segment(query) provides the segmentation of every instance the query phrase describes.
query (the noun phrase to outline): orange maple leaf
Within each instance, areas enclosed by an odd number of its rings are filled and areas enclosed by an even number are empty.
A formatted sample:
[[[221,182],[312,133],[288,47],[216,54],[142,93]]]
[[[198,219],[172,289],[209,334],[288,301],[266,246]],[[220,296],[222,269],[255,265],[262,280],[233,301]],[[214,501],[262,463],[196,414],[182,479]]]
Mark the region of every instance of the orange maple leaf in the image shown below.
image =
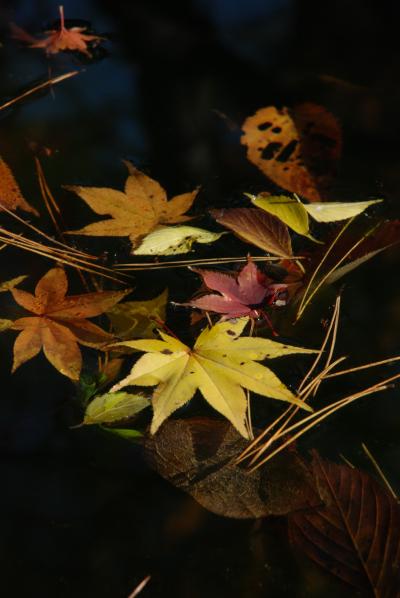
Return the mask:
[[[88,47],[88,42],[96,46],[103,38],[96,35],[82,33],[88,28],[84,27],[78,27],[66,28],[65,23],[63,6],[59,6],[60,18],[60,24],[59,29],[46,31],[46,35],[43,39],[38,39],[32,36],[21,28],[11,23],[12,34],[14,38],[29,44],[33,48],[44,48],[47,54],[55,54],[61,51],[77,51],[91,57]]]
[[[124,297],[131,290],[96,292],[66,297],[68,286],[67,278],[63,269],[56,267],[48,271],[40,280],[36,286],[34,294],[18,289],[11,289],[15,301],[25,309],[36,315],[17,319],[13,322],[12,329],[21,331],[14,344],[13,372],[22,364],[37,355],[42,348],[49,362],[61,373],[74,380],[78,380],[82,365],[82,357],[78,343],[90,347],[101,349],[115,337],[85,319],[97,316],[110,309]]]

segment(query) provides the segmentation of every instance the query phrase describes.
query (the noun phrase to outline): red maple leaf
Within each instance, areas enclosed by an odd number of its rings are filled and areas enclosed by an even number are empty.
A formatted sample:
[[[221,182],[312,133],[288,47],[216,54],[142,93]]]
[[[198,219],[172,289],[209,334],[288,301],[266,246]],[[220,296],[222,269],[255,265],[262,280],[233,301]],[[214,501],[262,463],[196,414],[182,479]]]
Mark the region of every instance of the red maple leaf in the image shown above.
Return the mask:
[[[12,34],[14,38],[29,44],[33,48],[44,48],[47,54],[55,54],[61,51],[77,51],[91,57],[88,47],[88,43],[92,43],[92,45],[97,45],[103,38],[99,36],[90,34],[85,34],[86,27],[78,27],[66,28],[65,25],[63,5],[59,7],[60,15],[60,22],[59,29],[46,31],[45,37],[38,39],[32,36],[21,28],[11,23]]]
[[[210,270],[194,269],[203,279],[206,286],[211,290],[218,291],[218,294],[214,293],[204,295],[185,304],[189,306],[222,314],[223,319],[235,318],[245,316],[255,319],[263,317],[272,328],[269,318],[263,308],[267,306],[281,306],[286,304],[287,298],[287,285],[283,283],[275,283],[258,269],[254,262],[249,258],[248,263],[244,266],[236,277],[230,274]]]

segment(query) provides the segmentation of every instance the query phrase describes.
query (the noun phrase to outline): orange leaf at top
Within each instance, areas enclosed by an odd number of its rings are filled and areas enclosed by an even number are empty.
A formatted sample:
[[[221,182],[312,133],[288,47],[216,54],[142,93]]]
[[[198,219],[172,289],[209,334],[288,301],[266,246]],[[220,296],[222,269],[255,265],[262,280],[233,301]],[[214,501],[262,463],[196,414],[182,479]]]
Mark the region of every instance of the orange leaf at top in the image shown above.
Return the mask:
[[[113,336],[84,318],[97,316],[110,309],[130,291],[108,291],[66,296],[68,283],[64,270],[58,267],[50,270],[42,277],[36,286],[34,295],[20,289],[11,289],[16,302],[34,315],[17,319],[11,328],[21,331],[15,342],[13,371],[43,350],[47,358],[58,371],[72,379],[78,380],[83,360],[78,344],[101,349],[112,340]]]
[[[247,118],[242,127],[244,134],[241,141],[247,148],[247,158],[275,183],[284,189],[295,193],[312,201],[321,201],[324,191],[332,180],[341,152],[341,131],[337,121],[325,108],[311,103],[305,103],[290,111],[286,108],[278,109],[272,106],[260,109],[252,116]]]
[[[191,206],[197,194],[197,190],[177,196],[168,201],[166,193],[159,183],[138,170],[130,163],[126,162],[129,173],[124,192],[109,188],[105,188],[70,186],[66,188],[76,193],[99,215],[110,215],[111,218],[90,224],[80,229],[68,233],[91,236],[129,236],[133,246],[137,245],[140,239],[155,229],[160,225],[180,223],[192,218],[184,214]]]
[[[75,51],[80,52],[91,58],[88,46],[89,43],[95,46],[104,38],[96,35],[83,33],[87,27],[78,27],[66,28],[65,24],[63,7],[59,6],[60,16],[60,22],[59,29],[51,30],[47,31],[45,37],[38,39],[32,36],[19,27],[13,24],[11,25],[12,33],[14,38],[29,44],[31,48],[43,48],[47,54],[55,54],[61,51]]]
[[[23,196],[21,191],[10,168],[0,156],[0,211],[2,211],[2,206],[9,210],[14,211],[18,208],[31,213],[38,217],[39,215],[36,209],[29,205]]]

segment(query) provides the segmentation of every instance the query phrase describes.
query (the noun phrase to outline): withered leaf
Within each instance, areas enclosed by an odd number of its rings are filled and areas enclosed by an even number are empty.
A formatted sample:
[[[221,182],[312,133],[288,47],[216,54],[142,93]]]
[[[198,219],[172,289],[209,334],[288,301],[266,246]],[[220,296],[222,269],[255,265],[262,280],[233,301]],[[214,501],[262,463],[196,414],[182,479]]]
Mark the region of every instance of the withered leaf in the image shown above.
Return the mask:
[[[341,130],[335,118],[323,107],[310,103],[305,103],[290,111],[285,107],[281,109],[271,106],[259,110],[252,116],[247,118],[242,127],[244,134],[241,141],[247,148],[247,157],[254,164],[277,185],[312,201],[321,201],[325,190],[330,183],[335,171],[336,165],[341,153]]]
[[[288,228],[280,219],[260,209],[248,208],[233,208],[229,209],[213,209],[209,212],[217,222],[233,231],[239,238],[260,248],[267,252],[280,257],[290,257],[292,253],[291,241]]]
[[[365,473],[354,468],[323,461],[315,451],[313,461],[313,471],[320,494],[325,504],[309,511],[295,513],[289,516],[289,530],[291,542],[304,554],[334,575],[361,592],[363,596],[374,596],[378,598],[394,598],[400,596],[400,506],[376,481]]]
[[[40,216],[36,209],[31,206],[24,198],[17,182],[10,168],[4,160],[0,156],[0,213],[2,210],[2,206],[12,211],[19,209],[29,212],[36,216]]]
[[[12,328],[21,331],[14,344],[14,353],[13,372],[22,364],[38,354],[42,348],[49,362],[61,373],[74,380],[78,380],[82,364],[82,358],[78,343],[92,348],[102,348],[115,337],[85,319],[97,316],[110,309],[131,290],[96,292],[66,297],[68,282],[64,270],[57,267],[48,271],[37,284],[34,295],[23,290],[13,288],[11,291],[16,302],[34,315],[20,318],[14,321]]]
[[[74,234],[92,236],[128,236],[134,248],[141,239],[160,225],[180,223],[191,219],[185,213],[191,206],[197,194],[197,190],[177,196],[168,201],[166,193],[159,183],[138,170],[131,163],[125,162],[129,172],[124,192],[109,188],[70,186],[65,187],[77,194],[99,215],[110,215],[111,218],[90,224],[81,229],[68,232]]]
[[[313,488],[312,479],[305,465],[295,452],[287,451],[261,468],[251,473],[233,462],[248,444],[229,423],[206,418],[193,418],[182,420],[168,420],[154,437],[149,435],[145,438],[145,455],[151,466],[164,478],[189,494],[205,508],[221,516],[236,518],[257,518],[272,515],[283,515],[313,505],[319,504],[320,500]]]

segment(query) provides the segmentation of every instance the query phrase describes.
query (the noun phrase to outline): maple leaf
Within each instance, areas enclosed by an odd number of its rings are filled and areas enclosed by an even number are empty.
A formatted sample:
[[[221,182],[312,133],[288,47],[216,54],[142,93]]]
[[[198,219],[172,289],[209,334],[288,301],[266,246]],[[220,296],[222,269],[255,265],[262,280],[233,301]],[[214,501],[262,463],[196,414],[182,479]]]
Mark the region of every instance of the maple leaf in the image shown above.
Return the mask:
[[[139,240],[162,224],[171,224],[184,222],[192,218],[184,214],[191,206],[197,194],[198,190],[176,196],[168,201],[166,193],[159,183],[138,170],[130,162],[125,162],[129,172],[124,192],[109,188],[70,186],[65,187],[80,196],[97,214],[102,215],[108,214],[113,217],[90,224],[78,230],[68,232],[72,234],[95,236],[128,236],[134,247]]]
[[[22,364],[37,355],[42,348],[49,362],[61,373],[74,380],[79,379],[82,363],[82,358],[78,343],[92,348],[102,348],[113,339],[113,336],[85,318],[97,316],[110,309],[131,290],[96,292],[66,297],[68,282],[64,270],[58,267],[48,271],[37,284],[34,294],[15,288],[11,290],[15,301],[35,316],[23,317],[14,321],[12,328],[21,331],[14,344],[13,372]]]
[[[111,393],[129,385],[142,386],[157,386],[152,398],[152,403],[154,414],[150,432],[154,434],[162,423],[177,409],[189,401],[198,389],[210,405],[230,421],[243,436],[248,438],[248,433],[245,423],[247,404],[247,397],[244,388],[264,396],[298,405],[310,411],[310,407],[293,394],[270,369],[256,362],[267,358],[273,358],[296,353],[314,353],[314,351],[286,345],[267,339],[248,337],[239,338],[249,320],[248,318],[241,318],[232,322],[219,322],[211,328],[204,329],[197,339],[193,349],[160,330],[161,340],[155,339],[125,341],[117,344],[148,352],[135,363],[130,374],[120,382],[112,387]]]
[[[88,49],[88,44],[97,45],[103,38],[96,35],[83,33],[87,27],[78,27],[66,28],[65,23],[63,6],[59,6],[60,18],[60,22],[59,29],[46,31],[46,35],[43,39],[38,39],[32,36],[21,28],[11,23],[12,34],[14,38],[29,44],[30,48],[43,48],[47,54],[55,54],[61,51],[75,51],[83,53],[90,58],[91,55]]]
[[[4,160],[0,156],[0,210],[1,212],[3,207],[9,210],[14,211],[19,208],[36,216],[40,216],[36,209],[31,206],[24,198],[17,182],[10,168]]]
[[[250,258],[236,277],[229,274],[210,270],[194,269],[202,278],[208,288],[217,291],[221,294],[207,294],[184,304],[192,307],[224,314],[223,319],[245,316],[252,318],[258,318],[263,313],[262,305],[282,305],[286,304],[287,285],[275,283],[261,272]]]

